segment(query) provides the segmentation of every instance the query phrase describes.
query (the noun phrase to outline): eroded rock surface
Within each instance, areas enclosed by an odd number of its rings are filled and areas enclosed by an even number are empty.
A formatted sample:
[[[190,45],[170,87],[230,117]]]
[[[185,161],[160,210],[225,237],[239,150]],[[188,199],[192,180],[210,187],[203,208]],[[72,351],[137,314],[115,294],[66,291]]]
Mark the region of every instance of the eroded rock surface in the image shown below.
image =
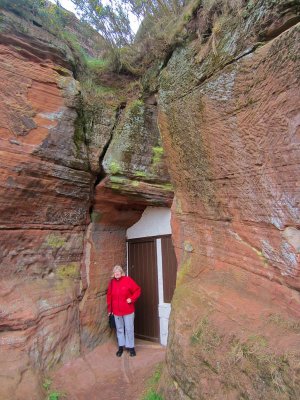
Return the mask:
[[[0,219],[1,233],[0,255],[1,269],[1,284],[0,295],[1,309],[0,330],[1,360],[0,399],[40,399],[40,373],[79,354],[80,346],[78,302],[81,294],[80,283],[80,271],[85,226],[90,199],[91,175],[88,171],[87,155],[84,145],[74,140],[74,125],[77,118],[77,107],[79,91],[78,83],[73,77],[73,59],[69,49],[44,30],[8,13],[2,13],[0,56],[1,79],[0,88],[1,213]]]
[[[41,399],[41,375],[56,365],[79,355],[80,350],[91,349],[108,338],[105,295],[111,269],[116,263],[124,265],[126,260],[126,229],[137,221],[147,204],[171,204],[173,194],[165,164],[157,122],[157,105],[152,99],[140,100],[136,92],[130,102],[125,96],[129,78],[117,76],[104,77],[97,98],[94,89],[85,97],[81,95],[79,83],[73,77],[76,62],[66,42],[50,34],[30,16],[26,20],[6,11],[2,11],[1,28],[0,64],[2,76],[0,118],[1,184],[1,279],[1,362],[8,365],[1,377],[0,391],[3,398],[20,399],[31,392],[31,398]],[[94,190],[95,178],[100,184]]]
[[[176,50],[160,77],[159,123],[168,159],[169,170],[176,194],[172,212],[173,236],[179,264],[179,274],[173,302],[165,378],[161,386],[166,399],[297,399],[300,395],[299,358],[300,276],[298,240],[299,226],[299,191],[297,184],[299,173],[299,57],[299,24],[286,24],[287,13],[276,7],[271,12],[260,1],[249,16],[240,25],[226,24],[227,32],[203,58],[206,49],[195,40],[187,46]],[[271,39],[257,46],[262,25]],[[276,15],[276,31],[272,33],[272,18],[267,22],[266,15]],[[292,19],[297,11],[296,7],[289,11]]]

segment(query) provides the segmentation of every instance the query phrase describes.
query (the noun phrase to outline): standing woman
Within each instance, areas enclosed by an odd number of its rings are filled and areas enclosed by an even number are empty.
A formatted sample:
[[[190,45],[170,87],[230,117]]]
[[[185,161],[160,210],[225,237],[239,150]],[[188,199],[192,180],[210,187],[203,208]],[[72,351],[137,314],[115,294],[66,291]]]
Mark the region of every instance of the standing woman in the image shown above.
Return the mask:
[[[108,313],[112,313],[115,319],[117,336],[119,348],[115,355],[118,357],[122,356],[124,346],[129,349],[130,356],[136,356],[134,345],[134,314],[135,308],[134,304],[140,295],[141,293],[141,289],[132,278],[126,276],[121,266],[117,265],[113,269],[112,278],[108,286],[107,297],[107,301]]]

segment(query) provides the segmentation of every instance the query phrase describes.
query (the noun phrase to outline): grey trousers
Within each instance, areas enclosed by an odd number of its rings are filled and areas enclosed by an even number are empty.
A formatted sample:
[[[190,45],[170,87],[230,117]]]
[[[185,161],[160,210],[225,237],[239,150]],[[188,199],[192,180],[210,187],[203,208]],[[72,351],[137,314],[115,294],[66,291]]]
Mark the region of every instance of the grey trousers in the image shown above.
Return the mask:
[[[128,348],[134,348],[134,313],[122,316],[113,316],[115,317],[116,329],[117,337],[119,346],[124,346]]]

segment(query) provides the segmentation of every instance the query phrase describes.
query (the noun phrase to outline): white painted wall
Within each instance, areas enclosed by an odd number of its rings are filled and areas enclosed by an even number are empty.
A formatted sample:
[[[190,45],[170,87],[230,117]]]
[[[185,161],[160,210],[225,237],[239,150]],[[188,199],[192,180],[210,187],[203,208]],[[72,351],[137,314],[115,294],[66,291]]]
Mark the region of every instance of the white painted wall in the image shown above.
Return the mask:
[[[169,303],[161,303],[163,304],[159,304],[158,308],[159,312],[160,330],[160,342],[163,346],[167,346],[168,333],[168,329],[169,317],[171,310],[171,304]]]
[[[170,209],[162,207],[147,207],[139,221],[127,230],[127,239],[134,239],[152,236],[158,236],[171,234],[171,213]],[[167,303],[164,303],[163,286],[162,250],[161,249],[161,240],[159,237],[156,241],[157,261],[159,302],[158,309],[160,325],[160,343],[166,346],[167,344],[169,315],[171,310],[171,304]]]
[[[169,316],[171,309],[171,304],[167,303],[164,303],[163,277],[162,253],[161,243],[161,239],[159,237],[156,241],[157,262],[158,282],[158,289],[159,299],[158,310],[160,325],[160,343],[165,346],[167,345],[168,331],[168,326]]]
[[[131,239],[144,237],[165,235],[167,234],[171,234],[171,209],[164,207],[147,207],[143,213],[139,221],[131,227],[127,229],[127,239]]]

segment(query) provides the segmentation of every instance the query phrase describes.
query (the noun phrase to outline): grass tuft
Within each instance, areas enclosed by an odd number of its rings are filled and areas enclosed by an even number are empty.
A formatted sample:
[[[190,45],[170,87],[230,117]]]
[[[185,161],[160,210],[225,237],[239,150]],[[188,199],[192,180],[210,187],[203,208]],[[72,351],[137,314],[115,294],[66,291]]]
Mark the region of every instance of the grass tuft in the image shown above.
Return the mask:
[[[163,367],[162,363],[159,363],[156,367],[151,377],[148,381],[146,386],[147,386],[146,392],[144,394],[141,399],[142,400],[164,400],[162,396],[157,393],[157,390],[159,382],[160,381]]]
[[[142,399],[143,400],[163,400],[162,396],[161,396],[156,392],[152,389],[150,389],[147,393]]]
[[[221,341],[221,337],[216,330],[209,322],[207,317],[206,317],[202,319],[201,320],[196,329],[193,333],[190,339],[191,344],[194,345],[201,345],[204,351],[209,352],[213,350],[220,345]]]
[[[66,396],[64,393],[63,393],[56,390],[51,390],[52,380],[47,378],[46,377],[42,385],[46,392],[47,396],[45,400],[61,400],[67,397]]]
[[[300,333],[300,322],[283,318],[281,315],[277,314],[271,314],[268,319],[270,323],[281,327],[282,328],[293,332]]]

